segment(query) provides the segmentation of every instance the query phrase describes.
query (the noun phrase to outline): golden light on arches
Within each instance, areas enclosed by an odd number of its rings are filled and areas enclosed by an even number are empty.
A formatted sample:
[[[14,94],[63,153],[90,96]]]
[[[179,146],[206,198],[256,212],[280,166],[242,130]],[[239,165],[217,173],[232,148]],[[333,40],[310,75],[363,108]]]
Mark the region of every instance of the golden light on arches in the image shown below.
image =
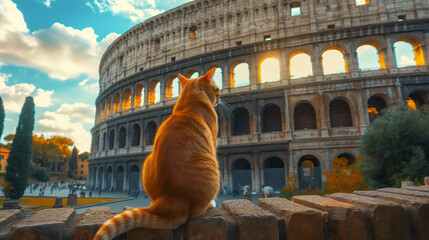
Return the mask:
[[[125,110],[129,110],[131,101],[131,91],[128,89],[126,89],[123,96],[122,106],[122,110],[127,111]]]
[[[383,69],[382,65],[384,65],[384,62],[383,55],[378,52],[376,47],[373,46],[368,44],[366,44],[359,46],[356,50],[359,68],[361,71],[376,70]]]
[[[325,51],[322,55],[322,59],[323,71],[324,75],[334,74],[345,73],[347,72],[347,65],[346,60],[344,54],[340,49],[341,48],[333,47]]]
[[[261,83],[279,81],[280,79],[280,66],[279,62],[276,58],[270,57],[265,59],[264,59],[260,65],[260,81]]]
[[[231,84],[232,84],[232,87],[237,87],[248,86],[250,83],[250,75],[249,66],[247,63],[243,62],[235,66],[233,70],[233,76]]]
[[[290,58],[290,66],[289,71],[290,69],[290,75],[291,79],[294,79],[306,77],[313,76],[313,68],[310,55],[304,52],[299,52],[295,54]]]
[[[160,82],[158,82],[155,87],[154,92],[155,90],[155,94],[154,103],[158,103],[160,102],[161,92],[161,86]]]
[[[171,89],[172,87],[172,98],[175,98],[179,96],[181,90],[180,83],[178,77],[177,77],[173,79]]]
[[[135,90],[134,101],[134,107],[140,107],[144,105],[144,89],[143,85],[139,84],[136,88]]]
[[[223,88],[223,78],[222,69],[219,67],[217,67],[215,71],[215,74],[213,76],[213,80],[216,86],[218,86],[221,91]]]

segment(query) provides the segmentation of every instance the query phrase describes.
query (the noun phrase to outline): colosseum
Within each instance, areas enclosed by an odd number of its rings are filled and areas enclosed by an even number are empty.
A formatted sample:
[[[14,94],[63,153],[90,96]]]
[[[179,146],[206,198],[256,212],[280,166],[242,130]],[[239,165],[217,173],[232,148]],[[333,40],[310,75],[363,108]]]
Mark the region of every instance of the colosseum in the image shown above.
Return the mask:
[[[369,124],[379,115],[381,110],[400,101],[414,102],[418,106],[429,102],[429,1],[421,0],[196,0],[153,17],[135,26],[115,40],[104,53],[99,66],[100,90],[96,103],[95,125],[92,129],[92,140],[88,181],[92,188],[120,191],[143,189],[140,179],[142,165],[146,156],[150,153],[157,128],[171,113],[180,90],[177,78],[178,72],[190,78],[201,75],[211,68],[216,66],[215,83],[221,88],[221,99],[231,106],[231,114],[219,108],[218,160],[221,176],[221,192],[231,192],[249,184],[254,192],[261,192],[261,186],[269,185],[278,190],[285,184],[286,177],[297,173],[300,188],[321,187],[324,177],[322,173],[332,168],[331,159],[340,156],[354,161],[358,155],[360,139]]]

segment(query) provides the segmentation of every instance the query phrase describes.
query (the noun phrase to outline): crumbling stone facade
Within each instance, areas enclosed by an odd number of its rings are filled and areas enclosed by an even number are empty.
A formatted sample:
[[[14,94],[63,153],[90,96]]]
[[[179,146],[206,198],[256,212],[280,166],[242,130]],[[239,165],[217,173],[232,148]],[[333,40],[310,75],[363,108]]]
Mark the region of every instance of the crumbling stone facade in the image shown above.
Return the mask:
[[[370,108],[379,112],[384,108],[409,98],[420,105],[429,102],[429,2],[425,0],[309,0],[303,1],[271,0],[265,1],[231,0],[197,0],[163,13],[135,26],[112,43],[103,55],[100,65],[100,93],[96,101],[97,112],[93,129],[88,181],[91,187],[124,191],[135,189],[143,190],[139,178],[145,157],[151,152],[156,129],[171,113],[176,99],[174,90],[175,78],[179,72],[189,77],[196,72],[201,75],[214,66],[221,70],[221,99],[234,109],[233,116],[219,115],[218,159],[221,173],[221,191],[231,192],[249,184],[254,192],[260,192],[263,185],[271,185],[278,191],[284,184],[286,175],[298,174],[301,188],[321,186],[323,172],[331,168],[330,161],[338,155],[353,160],[357,157],[360,138],[376,115],[368,113]],[[363,45],[375,48],[379,66],[376,70],[360,68],[357,49]],[[410,44],[413,65],[404,67],[398,65],[395,45],[398,41]],[[263,81],[262,67],[266,59],[277,60],[279,77],[273,81]],[[298,76],[294,71],[302,66],[294,64],[294,56],[306,55],[311,73],[306,76]],[[236,67],[244,63],[247,68],[247,82],[239,85]],[[341,55],[340,62],[327,62],[324,53],[333,50]],[[333,74],[326,69],[333,64],[343,64],[341,72]]]

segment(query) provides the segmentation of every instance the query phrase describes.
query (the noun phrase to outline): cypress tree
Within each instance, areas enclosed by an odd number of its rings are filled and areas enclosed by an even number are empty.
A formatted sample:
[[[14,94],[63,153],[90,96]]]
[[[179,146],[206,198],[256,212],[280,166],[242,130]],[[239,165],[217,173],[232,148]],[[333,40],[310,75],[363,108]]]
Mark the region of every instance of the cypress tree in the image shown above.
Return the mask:
[[[76,147],[74,147],[72,151],[72,152],[69,162],[69,169],[70,169],[72,173],[76,170],[78,166],[77,165],[77,161],[78,155]]]
[[[5,114],[3,102],[2,98],[0,96],[0,140],[3,132],[4,126]]]
[[[21,112],[14,140],[13,140],[10,154],[7,160],[7,164],[5,178],[6,183],[3,190],[5,195],[8,199],[18,199],[23,196],[27,183],[29,173],[29,169],[32,145],[32,133],[34,126],[35,107],[33,99],[30,95],[26,99]]]

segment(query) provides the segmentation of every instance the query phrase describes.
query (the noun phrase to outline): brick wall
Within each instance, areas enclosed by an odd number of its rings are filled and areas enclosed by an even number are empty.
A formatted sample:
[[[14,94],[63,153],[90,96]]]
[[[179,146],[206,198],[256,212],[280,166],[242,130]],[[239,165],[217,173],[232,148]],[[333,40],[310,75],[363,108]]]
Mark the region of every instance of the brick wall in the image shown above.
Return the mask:
[[[246,200],[239,200],[225,201],[220,208],[209,210],[206,215],[193,219],[176,229],[170,230],[162,230],[138,228],[120,236],[116,239],[190,240],[249,239],[259,239],[263,240],[276,239],[300,240],[345,239],[349,240],[382,239],[390,240],[423,239],[429,239],[429,185],[419,187],[407,187],[399,189],[391,188],[380,189],[376,191],[358,191],[353,194],[337,193],[323,197],[314,195],[296,196],[291,201],[281,198],[259,199],[257,206]],[[0,239],[77,239],[82,240],[91,239],[102,223],[114,215],[110,208],[91,208],[83,214],[76,214],[74,210],[69,208],[43,210],[27,218],[22,210],[6,210],[0,211]]]

